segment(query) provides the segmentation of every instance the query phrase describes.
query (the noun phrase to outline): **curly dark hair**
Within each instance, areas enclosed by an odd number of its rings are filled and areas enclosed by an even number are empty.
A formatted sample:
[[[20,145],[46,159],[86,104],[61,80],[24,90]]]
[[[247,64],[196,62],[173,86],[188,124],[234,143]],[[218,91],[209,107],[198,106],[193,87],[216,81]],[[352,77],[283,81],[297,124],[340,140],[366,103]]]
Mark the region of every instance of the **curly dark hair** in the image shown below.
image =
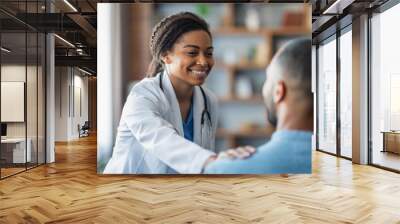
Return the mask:
[[[147,73],[147,77],[153,77],[164,69],[161,59],[162,54],[166,52],[171,49],[177,40],[184,34],[188,32],[198,30],[202,30],[206,32],[211,36],[207,22],[195,14],[190,12],[182,12],[166,17],[159,22],[153,29],[150,41],[150,49],[152,57],[153,57],[148,69]]]

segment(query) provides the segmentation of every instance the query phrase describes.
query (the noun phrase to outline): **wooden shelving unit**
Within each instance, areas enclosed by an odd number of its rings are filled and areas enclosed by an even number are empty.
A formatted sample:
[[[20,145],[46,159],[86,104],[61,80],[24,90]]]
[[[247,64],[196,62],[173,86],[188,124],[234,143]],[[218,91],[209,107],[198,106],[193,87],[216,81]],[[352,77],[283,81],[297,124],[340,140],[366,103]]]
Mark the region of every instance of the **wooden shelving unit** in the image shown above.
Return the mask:
[[[309,36],[311,31],[310,22],[307,13],[309,13],[306,5],[304,8],[304,22],[303,26],[287,26],[273,29],[265,28],[261,28],[257,30],[250,30],[242,26],[235,26],[235,4],[230,3],[226,5],[223,26],[213,30],[212,32],[214,36],[220,37],[227,36],[248,37],[255,36],[260,37],[265,41],[264,43],[266,55],[265,61],[256,63],[246,61],[233,64],[227,64],[221,61],[217,61],[215,66],[224,70],[228,76],[228,91],[227,95],[219,98],[219,100],[222,105],[227,103],[252,104],[263,105],[263,99],[261,93],[254,93],[254,95],[246,98],[241,98],[236,94],[235,87],[238,73],[253,70],[264,71],[271,60],[276,46],[274,46],[276,38],[282,37]],[[219,128],[217,131],[217,139],[221,139],[227,141],[228,147],[236,147],[239,139],[266,139],[270,137],[274,130],[270,127],[263,128],[265,129],[258,128],[236,131]]]

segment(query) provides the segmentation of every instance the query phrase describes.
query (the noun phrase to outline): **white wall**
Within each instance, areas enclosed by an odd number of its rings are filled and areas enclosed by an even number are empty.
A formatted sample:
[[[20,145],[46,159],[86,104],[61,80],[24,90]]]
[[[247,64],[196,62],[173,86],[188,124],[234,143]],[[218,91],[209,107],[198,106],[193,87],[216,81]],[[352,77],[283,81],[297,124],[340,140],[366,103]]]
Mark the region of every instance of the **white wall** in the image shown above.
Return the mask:
[[[56,127],[55,138],[56,141],[67,141],[79,138],[78,128],[78,124],[83,125],[88,119],[88,78],[81,72],[75,68],[69,67],[56,67],[56,71],[55,112]]]
[[[85,121],[88,121],[88,77],[86,76],[82,77],[80,71],[77,76],[77,70],[74,70],[74,80],[73,84],[74,88],[74,93],[73,99],[74,97],[74,102],[70,104],[75,106],[72,109],[72,118],[73,116],[71,127],[72,127],[71,134],[74,138],[78,137],[79,133],[77,128],[78,124],[83,125]]]
[[[55,127],[55,141],[67,141],[67,121],[66,117],[68,116],[68,83],[69,85],[68,76],[68,67],[56,67],[55,70]]]
[[[1,81],[6,81],[4,82],[11,81],[26,82],[25,77],[26,79],[26,71],[28,75],[29,86],[30,85],[36,86],[36,80],[32,80],[30,76],[32,74],[36,74],[36,67],[32,66],[19,65],[15,64],[10,64],[6,65],[1,65]],[[32,113],[32,111],[36,111],[36,106],[37,108],[36,101],[36,88],[27,88],[27,102],[30,107],[27,114],[28,128],[28,136],[36,130],[36,113]],[[7,130],[7,137],[25,137],[25,130],[26,122],[7,122],[8,125]],[[1,108],[1,110],[6,110],[10,108]],[[33,105],[31,102],[35,102]]]
[[[32,162],[36,162],[36,158],[38,158],[40,163],[44,163],[44,159],[45,141],[44,136],[45,132],[44,128],[45,124],[44,115],[44,82],[43,80],[44,76],[41,66],[36,67],[31,65],[25,66],[25,64],[3,64],[1,67],[1,82],[24,82],[26,89],[26,101],[24,102],[20,112],[24,114],[26,113],[26,119],[21,122],[7,122],[7,137],[12,138],[22,138],[26,136],[30,139],[31,145],[30,144],[32,158]],[[7,107],[1,107],[2,112],[11,113],[15,112],[15,108]],[[7,95],[2,95],[2,98],[7,98]],[[4,94],[3,89],[2,92]]]

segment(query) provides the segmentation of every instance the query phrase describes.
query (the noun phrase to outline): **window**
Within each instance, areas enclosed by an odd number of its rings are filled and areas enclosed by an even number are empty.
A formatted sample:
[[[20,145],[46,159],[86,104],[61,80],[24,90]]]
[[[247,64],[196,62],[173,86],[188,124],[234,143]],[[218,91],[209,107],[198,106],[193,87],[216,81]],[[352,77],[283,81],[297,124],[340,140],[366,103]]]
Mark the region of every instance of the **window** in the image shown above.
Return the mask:
[[[332,153],[336,153],[336,83],[336,42],[335,35],[332,39],[326,43],[320,45],[318,49],[318,103],[318,146],[317,144],[318,149],[324,151]]]
[[[371,19],[371,27],[372,31],[371,44],[371,85],[370,112],[371,122],[372,158],[372,163],[376,165],[387,167],[393,169],[400,170],[400,102],[398,97],[400,96],[400,64],[398,60],[398,52],[400,52],[400,33],[396,28],[400,19],[400,6],[399,4],[379,14],[374,15]]]
[[[340,36],[340,154],[345,157],[352,158],[352,34],[351,29],[346,32]]]
[[[0,11],[0,17],[10,22],[8,23],[3,23],[0,32],[0,44],[1,48],[0,67],[1,71],[0,76],[1,103],[0,107],[2,131],[2,138],[0,146],[0,178],[4,178],[37,166],[41,164],[45,163],[45,60],[46,56],[45,47],[45,34],[26,26],[11,16]],[[38,7],[45,2],[36,1],[34,2],[21,2],[17,4],[22,9],[21,13],[35,13],[40,11],[42,7]],[[3,6],[3,1],[0,5]]]

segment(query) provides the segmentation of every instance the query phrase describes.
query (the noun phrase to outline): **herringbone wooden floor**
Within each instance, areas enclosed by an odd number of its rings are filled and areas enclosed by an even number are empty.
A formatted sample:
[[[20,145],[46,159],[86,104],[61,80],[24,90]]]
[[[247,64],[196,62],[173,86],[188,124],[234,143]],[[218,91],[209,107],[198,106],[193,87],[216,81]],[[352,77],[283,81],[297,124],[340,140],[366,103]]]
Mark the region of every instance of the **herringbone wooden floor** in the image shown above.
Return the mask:
[[[350,161],[336,158],[316,151],[313,155],[313,175],[269,176],[252,176],[246,175],[224,176],[101,176],[96,174],[96,139],[91,137],[67,144],[58,144],[56,148],[56,163],[40,167],[4,180],[0,181],[0,223],[173,223],[374,223],[400,223],[400,175],[368,166],[352,165]]]

